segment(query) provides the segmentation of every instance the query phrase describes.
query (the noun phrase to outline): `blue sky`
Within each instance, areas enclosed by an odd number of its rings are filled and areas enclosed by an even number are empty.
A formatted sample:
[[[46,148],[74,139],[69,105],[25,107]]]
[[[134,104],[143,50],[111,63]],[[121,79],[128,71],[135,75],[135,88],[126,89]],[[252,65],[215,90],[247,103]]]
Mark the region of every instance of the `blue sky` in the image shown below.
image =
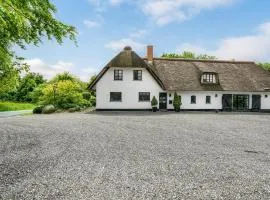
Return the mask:
[[[44,74],[46,78],[50,78],[57,73],[65,71],[69,71],[75,74],[86,82],[92,74],[98,73],[101,68],[126,45],[130,45],[140,56],[145,56],[146,52],[146,45],[153,44],[156,58],[166,52],[178,53],[186,50],[193,51],[197,53],[206,53],[217,56],[220,59],[229,59],[263,61],[270,61],[270,0],[264,0],[257,1],[253,0],[67,0],[63,1],[57,0],[52,0],[58,10],[56,17],[62,21],[76,27],[78,32],[78,48],[72,42],[66,39],[63,45],[59,46],[53,41],[48,41],[44,39],[42,44],[39,47],[29,46],[26,51],[18,50],[18,53],[26,57],[27,61],[31,66],[31,70],[37,72]]]

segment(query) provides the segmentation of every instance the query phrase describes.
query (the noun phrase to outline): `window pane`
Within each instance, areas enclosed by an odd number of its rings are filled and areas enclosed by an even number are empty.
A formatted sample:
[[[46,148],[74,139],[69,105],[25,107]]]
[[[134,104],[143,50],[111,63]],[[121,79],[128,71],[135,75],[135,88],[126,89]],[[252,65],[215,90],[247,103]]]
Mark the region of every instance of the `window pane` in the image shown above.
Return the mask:
[[[211,96],[206,96],[206,104],[211,104]]]
[[[196,96],[191,96],[191,104],[196,104]]]
[[[139,92],[139,101],[150,101],[150,92]]]
[[[114,80],[123,80],[123,70],[114,70]]]
[[[134,76],[133,77],[134,80],[142,80],[142,70],[134,70],[133,73]]]
[[[110,92],[110,101],[113,102],[121,102],[122,100],[122,93],[120,92]]]

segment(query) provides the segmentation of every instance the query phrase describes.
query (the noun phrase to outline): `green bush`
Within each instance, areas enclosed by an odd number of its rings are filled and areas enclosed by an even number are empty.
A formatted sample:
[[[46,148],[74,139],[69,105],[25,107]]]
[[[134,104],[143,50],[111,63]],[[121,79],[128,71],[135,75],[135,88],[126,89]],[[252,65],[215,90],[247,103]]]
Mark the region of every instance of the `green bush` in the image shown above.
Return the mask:
[[[174,96],[173,102],[174,110],[177,112],[181,111],[180,110],[181,105],[182,105],[181,101],[181,97],[179,96],[178,95],[175,91]]]
[[[82,109],[78,106],[73,108],[68,109],[69,112],[77,112],[81,110]]]
[[[89,92],[85,92],[81,93],[83,94],[83,99],[88,100],[89,101],[91,97],[91,93]]]
[[[43,110],[43,107],[45,106],[38,106],[33,109],[33,114],[41,114]]]
[[[153,107],[157,107],[158,103],[158,102],[155,96],[154,95],[151,101],[151,106]]]
[[[43,107],[42,112],[44,114],[50,114],[55,112],[56,110],[54,106],[52,105],[47,105]]]
[[[65,104],[60,104],[59,107],[65,110],[72,108],[74,108],[78,106],[77,104],[71,103],[63,103]]]

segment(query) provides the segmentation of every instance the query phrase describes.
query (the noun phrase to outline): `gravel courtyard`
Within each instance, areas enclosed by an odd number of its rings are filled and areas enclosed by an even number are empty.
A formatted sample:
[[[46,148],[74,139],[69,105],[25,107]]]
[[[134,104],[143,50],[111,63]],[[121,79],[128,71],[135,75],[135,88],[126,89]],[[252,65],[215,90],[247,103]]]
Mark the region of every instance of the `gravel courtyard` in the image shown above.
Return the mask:
[[[4,118],[0,118],[0,199],[163,199],[270,199],[270,115],[228,114],[206,114],[201,113],[197,114],[153,113],[149,112],[135,113],[104,113],[79,114],[34,115]]]

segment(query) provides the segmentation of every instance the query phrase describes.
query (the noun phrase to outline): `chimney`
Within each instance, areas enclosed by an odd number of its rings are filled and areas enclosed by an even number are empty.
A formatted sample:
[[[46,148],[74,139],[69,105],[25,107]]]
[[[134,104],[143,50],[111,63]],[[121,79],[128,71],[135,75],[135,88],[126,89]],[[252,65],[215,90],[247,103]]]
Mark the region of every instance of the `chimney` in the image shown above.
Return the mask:
[[[153,63],[153,45],[148,45],[147,48],[147,59],[148,63],[151,63],[149,64]]]

